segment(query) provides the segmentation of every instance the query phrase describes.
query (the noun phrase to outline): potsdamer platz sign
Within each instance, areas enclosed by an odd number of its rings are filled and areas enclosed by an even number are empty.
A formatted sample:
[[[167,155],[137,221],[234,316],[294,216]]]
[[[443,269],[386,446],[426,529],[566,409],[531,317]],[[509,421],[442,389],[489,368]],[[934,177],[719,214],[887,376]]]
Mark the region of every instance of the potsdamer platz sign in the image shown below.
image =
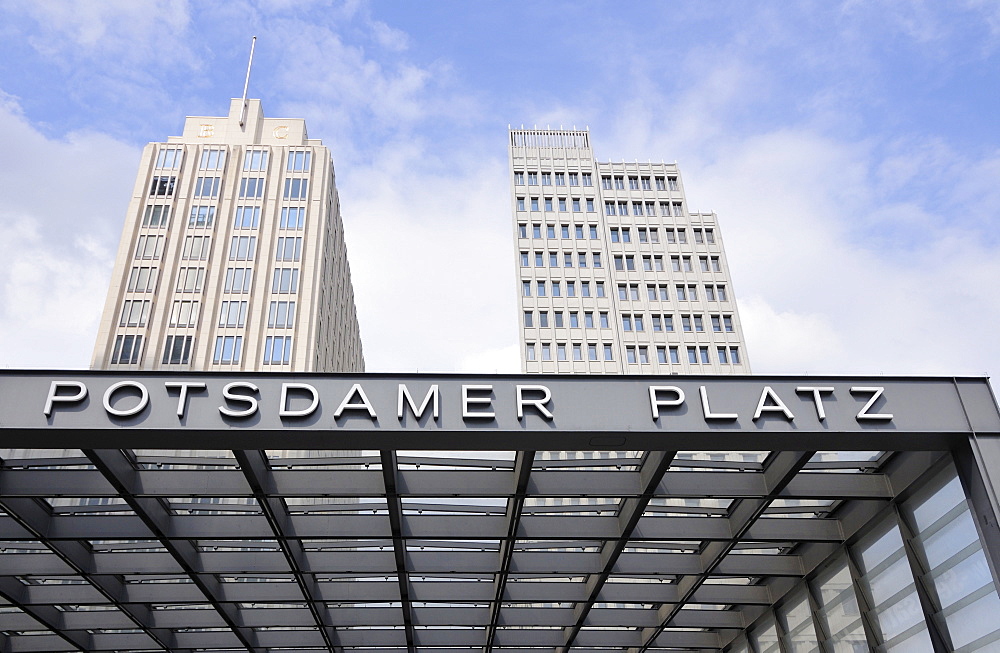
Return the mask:
[[[679,651],[993,651],[1000,643],[1000,599],[995,588],[1000,559],[996,478],[1000,471],[1000,415],[986,378],[688,376],[266,375],[14,371],[0,374],[0,598],[0,649],[10,651],[397,651],[541,653]]]

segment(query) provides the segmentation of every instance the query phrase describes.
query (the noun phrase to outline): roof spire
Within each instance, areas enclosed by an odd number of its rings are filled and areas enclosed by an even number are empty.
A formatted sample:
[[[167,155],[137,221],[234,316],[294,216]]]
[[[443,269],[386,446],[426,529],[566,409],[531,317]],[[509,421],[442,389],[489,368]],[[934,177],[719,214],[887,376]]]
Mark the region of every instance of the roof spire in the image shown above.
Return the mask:
[[[257,37],[253,35],[252,39],[250,52],[246,76],[242,99],[243,101],[241,115],[239,124],[242,129],[245,125],[248,109],[248,102],[247,95],[251,69],[256,39]]]

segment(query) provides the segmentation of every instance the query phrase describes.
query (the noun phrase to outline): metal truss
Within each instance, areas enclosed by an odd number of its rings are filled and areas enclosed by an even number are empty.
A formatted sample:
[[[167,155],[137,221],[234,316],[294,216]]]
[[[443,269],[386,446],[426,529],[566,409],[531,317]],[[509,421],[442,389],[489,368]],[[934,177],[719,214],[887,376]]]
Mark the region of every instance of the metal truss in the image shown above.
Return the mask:
[[[91,449],[3,459],[0,473],[0,651],[203,651],[408,653],[433,648],[435,653],[529,653],[681,651],[721,651],[888,508],[947,454],[921,451],[863,456],[784,451],[711,455],[691,452],[482,452],[467,455],[385,451],[370,456],[320,450],[302,458],[275,451],[160,451]]]

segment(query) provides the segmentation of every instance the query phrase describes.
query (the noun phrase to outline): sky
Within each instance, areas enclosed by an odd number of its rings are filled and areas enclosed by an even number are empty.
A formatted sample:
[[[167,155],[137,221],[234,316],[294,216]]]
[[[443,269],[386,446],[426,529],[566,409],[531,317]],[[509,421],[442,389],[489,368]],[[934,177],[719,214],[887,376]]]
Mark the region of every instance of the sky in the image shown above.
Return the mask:
[[[321,138],[333,153],[368,371],[518,372],[515,256],[506,149],[508,126],[588,128],[597,158],[678,162],[690,209],[718,212],[746,339],[746,350],[754,373],[1000,375],[1000,229],[1000,0],[909,1],[517,2],[312,2],[305,0],[198,2],[1,0],[0,22],[0,368],[88,368],[141,148],[180,133],[186,115],[227,115],[229,98],[241,95],[251,36],[258,36],[249,96],[261,98],[266,117],[306,118],[311,138]]]

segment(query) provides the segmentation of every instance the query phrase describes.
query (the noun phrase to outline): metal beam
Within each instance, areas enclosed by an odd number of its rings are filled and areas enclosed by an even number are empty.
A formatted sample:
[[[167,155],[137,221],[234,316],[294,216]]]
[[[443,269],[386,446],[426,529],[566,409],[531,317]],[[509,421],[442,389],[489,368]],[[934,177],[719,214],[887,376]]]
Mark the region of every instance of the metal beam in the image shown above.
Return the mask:
[[[146,525],[150,532],[173,557],[216,610],[239,641],[250,653],[254,653],[260,648],[256,633],[242,624],[238,608],[234,605],[220,601],[221,590],[219,581],[213,576],[200,575],[196,570],[200,567],[198,550],[191,542],[171,540],[167,535],[171,529],[172,516],[157,499],[135,496],[136,469],[133,452],[124,450],[102,450],[84,449],[83,452],[111,484],[136,514]]]
[[[407,650],[411,653],[415,653],[416,644],[413,625],[408,572],[406,544],[402,536],[403,527],[402,520],[402,512],[397,473],[398,468],[395,451],[385,450],[380,452],[385,499],[387,503],[393,546],[393,554],[398,585]]]

